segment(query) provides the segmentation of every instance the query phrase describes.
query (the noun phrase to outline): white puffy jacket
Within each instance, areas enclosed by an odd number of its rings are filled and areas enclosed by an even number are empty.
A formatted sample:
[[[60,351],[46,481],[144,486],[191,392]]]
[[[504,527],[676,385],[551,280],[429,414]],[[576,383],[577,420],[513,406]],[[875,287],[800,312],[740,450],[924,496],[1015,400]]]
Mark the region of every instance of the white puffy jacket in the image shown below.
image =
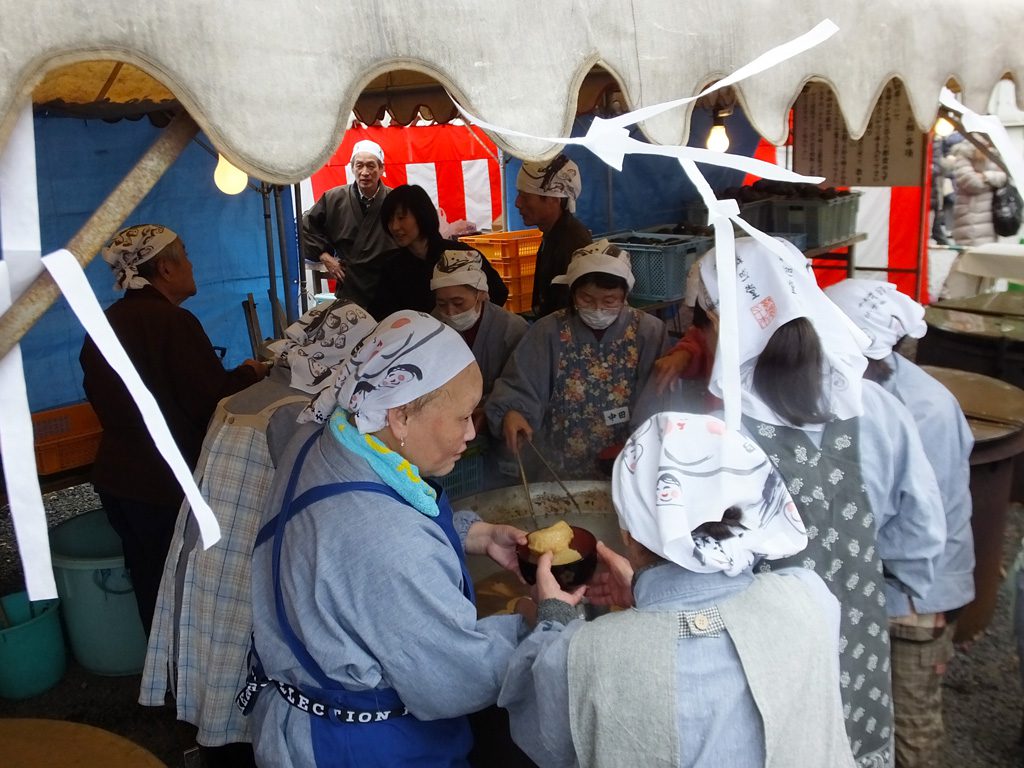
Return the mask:
[[[965,141],[954,148],[955,161],[953,176],[956,194],[954,208],[953,239],[959,245],[978,245],[997,241],[992,220],[992,205],[993,189],[1004,186],[1007,182],[1007,175],[969,142]]]

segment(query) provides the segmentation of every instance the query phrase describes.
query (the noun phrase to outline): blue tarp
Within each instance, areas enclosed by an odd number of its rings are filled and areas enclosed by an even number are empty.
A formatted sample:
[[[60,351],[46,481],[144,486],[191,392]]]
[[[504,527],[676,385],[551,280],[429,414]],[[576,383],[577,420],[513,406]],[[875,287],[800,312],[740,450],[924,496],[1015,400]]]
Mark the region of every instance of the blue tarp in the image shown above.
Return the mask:
[[[564,152],[579,165],[584,189],[577,204],[576,215],[594,234],[680,222],[684,206],[698,197],[696,190],[683,173],[677,161],[668,158],[645,155],[626,155],[621,173],[606,165],[588,150],[569,145]],[[726,122],[730,143],[729,153],[753,156],[760,138],[737,106]],[[513,158],[507,166],[506,189],[510,230],[524,229],[523,221],[514,205],[516,194],[515,181],[521,162]],[[708,165],[700,165],[702,171],[715,191],[742,184],[744,173]],[[703,147],[711,124],[710,114],[705,110],[694,110],[689,141],[690,146]],[[575,121],[572,136],[580,136],[586,133],[592,118],[584,115]],[[634,138],[645,140],[634,127],[632,131]]]
[[[193,141],[125,223],[156,222],[168,226],[181,236],[194,266],[198,294],[182,305],[198,317],[214,345],[227,348],[225,366],[234,367],[252,354],[241,305],[248,292],[256,299],[263,335],[272,335],[265,230],[261,195],[249,188],[236,196],[226,196],[214,186],[212,175],[216,160]],[[160,134],[147,120],[111,122],[37,117],[35,122],[42,247],[44,254],[64,246]],[[78,356],[84,333],[65,301],[60,298],[21,342],[31,410],[36,411],[84,400]],[[118,298],[109,268],[99,255],[85,270],[101,304],[106,307]],[[290,192],[284,189],[283,200],[291,264],[298,264]],[[277,293],[283,305],[283,291],[279,273]],[[278,245],[275,220],[274,241],[275,253]]]

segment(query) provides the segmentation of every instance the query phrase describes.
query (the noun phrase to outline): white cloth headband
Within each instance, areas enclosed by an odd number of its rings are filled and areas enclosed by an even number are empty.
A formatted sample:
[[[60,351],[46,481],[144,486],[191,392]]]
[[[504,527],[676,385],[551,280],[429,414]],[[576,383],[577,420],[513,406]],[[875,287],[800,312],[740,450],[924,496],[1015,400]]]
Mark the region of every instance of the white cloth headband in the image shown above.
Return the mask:
[[[704,573],[721,571],[732,577],[751,567],[758,559],[781,559],[803,550],[807,542],[806,529],[780,475],[763,452],[756,444],[715,417],[666,411],[649,418],[632,434],[614,465],[611,491],[621,527],[648,550],[691,571]],[[742,514],[734,536],[720,541],[692,531],[705,523],[722,521],[725,511],[735,507]]]
[[[776,414],[753,390],[753,373],[758,359],[776,330],[789,321],[803,317],[808,318],[819,336],[829,370],[822,372],[830,410],[838,420],[861,415],[861,379],[867,362],[862,351],[868,347],[867,337],[828,299],[818,286],[806,258],[790,242],[779,240],[784,247],[785,257],[765,247],[752,238],[740,238],[735,240],[737,322],[743,413],[760,421],[790,427],[783,417]],[[713,248],[700,259],[701,289],[699,300],[705,310],[718,314],[719,303],[715,252]],[[716,354],[709,390],[718,397],[722,395],[723,373],[720,354]],[[821,429],[822,425],[806,424],[802,429]]]
[[[384,164],[384,153],[382,147],[378,144],[370,140],[359,140],[353,147],[350,159],[350,164],[354,161],[357,154],[364,153],[370,154],[377,158],[381,164]]]
[[[284,338],[268,344],[268,350],[274,354],[277,365],[288,367],[291,375],[290,386],[313,395],[331,384],[332,375],[343,361],[347,360],[353,347],[376,327],[376,321],[362,308],[346,299],[340,299],[311,309],[285,330]]]
[[[348,360],[341,365],[332,385],[321,392],[299,416],[298,421],[327,422],[337,406],[352,413],[359,433],[375,433],[387,426],[387,409],[401,406],[440,388],[474,361],[473,353],[456,331],[427,314],[403,309],[387,317],[377,325],[373,332],[354,347]]]
[[[168,245],[178,238],[177,234],[168,228],[160,225],[145,224],[132,226],[121,230],[102,251],[103,258],[109,264],[115,275],[114,287],[118,290],[138,289],[150,284],[148,280],[138,275],[138,266],[148,261],[158,254]]]
[[[525,161],[517,174],[516,187],[518,191],[535,194],[542,196],[568,199],[567,207],[570,212],[576,211],[576,201],[583,190],[578,165],[563,155],[558,155],[550,161],[536,162]]]
[[[825,289],[826,294],[869,338],[870,344],[864,353],[868,358],[879,360],[888,357],[898,342],[905,336],[919,339],[927,333],[927,325],[924,320],[925,308],[898,290],[894,284],[873,280],[852,278],[844,280]]]
[[[474,250],[446,250],[441,256],[434,268],[430,286],[431,291],[445,287],[463,285],[479,290],[488,290],[487,278],[483,271],[481,254]]]
[[[627,293],[633,289],[635,278],[631,269],[631,261],[628,253],[606,239],[602,239],[573,252],[566,274],[554,277],[551,282],[555,284],[565,284],[571,286],[583,275],[598,272],[623,278],[627,284]]]

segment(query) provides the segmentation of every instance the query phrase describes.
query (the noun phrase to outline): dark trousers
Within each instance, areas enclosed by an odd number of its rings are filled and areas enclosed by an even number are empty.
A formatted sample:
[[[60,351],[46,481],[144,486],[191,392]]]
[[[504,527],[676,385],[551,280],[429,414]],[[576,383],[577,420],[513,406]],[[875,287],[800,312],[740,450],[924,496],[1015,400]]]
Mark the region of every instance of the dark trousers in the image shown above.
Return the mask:
[[[104,509],[112,526],[122,541],[125,564],[131,575],[136,600],[145,633],[149,636],[165,560],[169,549],[180,503],[171,506],[155,505],[122,498],[97,489]]]

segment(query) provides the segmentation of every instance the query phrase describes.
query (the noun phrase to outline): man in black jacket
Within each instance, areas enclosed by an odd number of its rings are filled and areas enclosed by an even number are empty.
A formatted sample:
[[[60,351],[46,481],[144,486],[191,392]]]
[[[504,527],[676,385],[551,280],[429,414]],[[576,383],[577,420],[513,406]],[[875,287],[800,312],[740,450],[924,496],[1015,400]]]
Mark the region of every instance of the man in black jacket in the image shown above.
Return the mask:
[[[565,155],[561,154],[548,162],[524,162],[515,182],[518,192],[515,204],[526,226],[537,226],[543,234],[537,257],[532,300],[533,313],[540,317],[568,306],[569,294],[567,286],[550,284],[553,278],[566,273],[572,252],[593,242],[589,230],[573,215],[582,186],[578,166]]]

